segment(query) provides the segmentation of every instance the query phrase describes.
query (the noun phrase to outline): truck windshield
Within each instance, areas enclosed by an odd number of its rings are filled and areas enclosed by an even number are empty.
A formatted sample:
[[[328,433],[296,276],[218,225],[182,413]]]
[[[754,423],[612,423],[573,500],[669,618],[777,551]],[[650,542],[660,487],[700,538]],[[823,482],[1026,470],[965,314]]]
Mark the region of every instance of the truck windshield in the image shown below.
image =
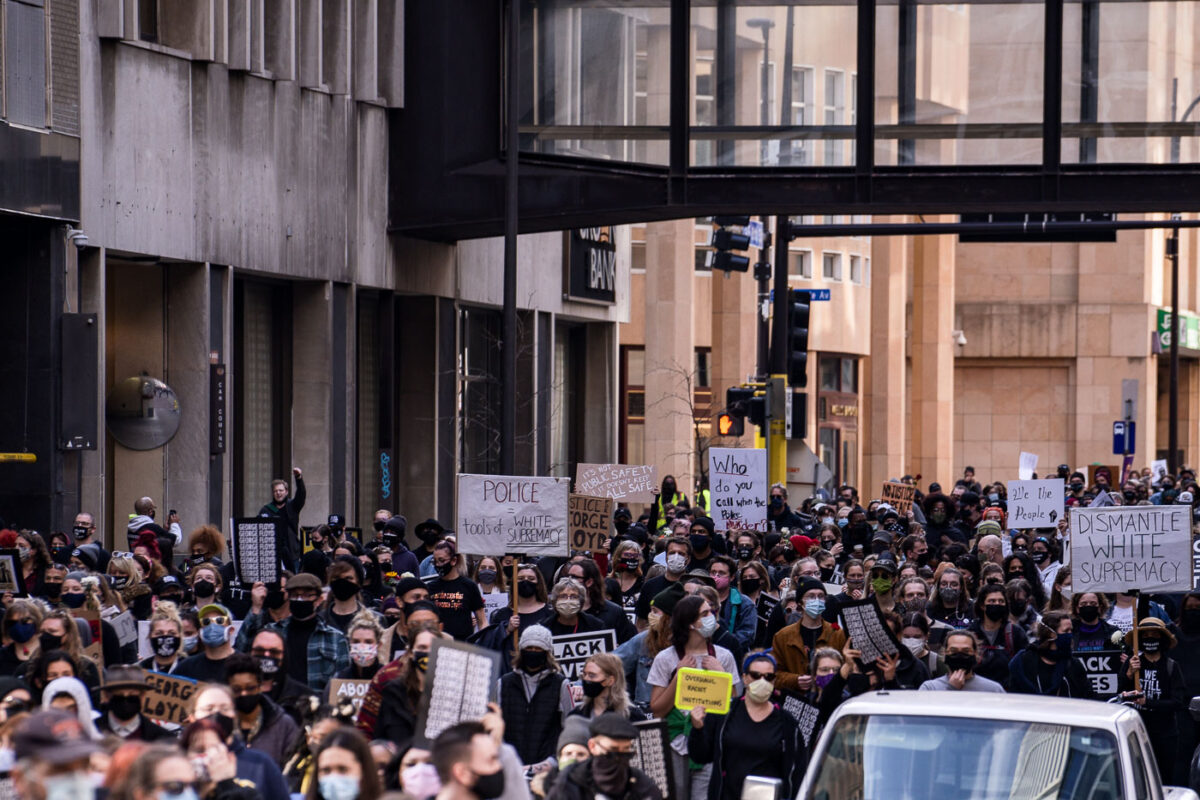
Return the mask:
[[[1123,796],[1117,765],[1119,754],[1115,737],[1099,729],[999,720],[890,715],[844,716],[835,727],[808,800],[927,800],[932,797],[959,800],[1117,800]]]

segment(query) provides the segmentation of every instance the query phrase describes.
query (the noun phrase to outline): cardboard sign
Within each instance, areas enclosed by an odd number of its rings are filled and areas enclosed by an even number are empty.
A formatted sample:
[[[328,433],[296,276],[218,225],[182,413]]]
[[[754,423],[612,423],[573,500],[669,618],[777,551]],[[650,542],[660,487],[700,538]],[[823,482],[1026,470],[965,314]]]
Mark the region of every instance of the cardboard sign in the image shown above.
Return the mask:
[[[767,526],[767,496],[769,492],[766,453],[765,449],[710,448],[709,455],[712,517],[717,531],[738,530],[750,530],[765,531]]]
[[[783,697],[782,709],[796,720],[805,745],[811,749],[812,740],[819,714],[819,708],[806,700],[789,692]]]
[[[151,720],[181,725],[185,722],[190,699],[197,689],[198,681],[187,678],[150,671],[147,674],[147,691],[143,700],[142,713]]]
[[[1022,451],[1019,455],[1018,479],[1023,480],[1029,480],[1033,479],[1037,466],[1039,458],[1037,454]]]
[[[696,706],[705,708],[709,713],[726,714],[729,710],[732,696],[733,676],[725,672],[682,667],[677,670],[676,684],[675,707],[687,713]]]
[[[576,468],[575,491],[582,494],[598,497],[608,497],[628,503],[652,503],[656,498],[655,492],[658,488],[656,467],[647,465],[595,464],[579,463]]]
[[[20,567],[19,550],[14,549],[0,549],[0,594],[10,593],[15,596],[20,596],[25,594],[23,586],[23,578]]]
[[[881,658],[899,653],[899,645],[884,619],[874,597],[839,603],[843,628],[854,649],[861,651],[863,663],[869,664]]]
[[[652,719],[633,723],[638,730],[638,736],[633,742],[633,756],[630,763],[649,777],[659,789],[661,796],[665,798],[675,797],[673,771],[670,767],[669,755],[670,739],[667,732],[666,719]]]
[[[1105,650],[1080,653],[1075,655],[1076,660],[1080,662],[1097,695],[1097,699],[1104,700],[1112,699],[1118,692],[1118,675],[1122,666],[1121,662],[1122,650]]]
[[[424,688],[418,708],[414,744],[427,750],[442,731],[460,722],[480,720],[488,711],[487,703],[496,700],[501,658],[500,653],[448,639],[433,640]]]
[[[1191,508],[1184,505],[1165,506],[1118,506],[1102,508],[1073,509],[1071,516],[1071,560],[1074,591],[1119,592],[1138,590],[1149,592],[1187,592],[1193,587]]]
[[[605,552],[609,538],[613,511],[613,502],[611,498],[572,494],[569,497],[568,522],[570,533],[570,549],[574,551],[582,551]]]
[[[257,582],[268,583],[280,583],[281,567],[278,548],[283,539],[285,525],[281,520],[263,517],[254,517],[233,520],[230,544],[237,576],[245,585],[252,585]]]
[[[131,611],[126,610],[114,616],[108,620],[115,630],[120,645],[124,646],[138,639],[138,630],[137,621],[134,617]]]
[[[889,481],[882,484],[881,501],[894,507],[901,517],[906,517],[911,509],[915,495],[916,487],[899,482]]]
[[[466,554],[502,556],[506,553],[519,553],[531,556],[568,556],[568,527],[567,526],[569,479],[564,478],[459,474],[458,479],[458,509],[456,531],[459,551]]]
[[[571,681],[579,680],[584,666],[589,657],[598,653],[606,653],[614,651],[617,645],[615,632],[612,628],[605,630],[555,636],[553,638],[554,655],[564,675]]]
[[[356,717],[361,707],[371,682],[370,680],[350,679],[344,679],[332,678],[329,683],[329,692],[330,704],[335,705],[347,701],[352,703]]]
[[[1013,529],[1040,528],[1054,527],[1062,516],[1065,502],[1065,485],[1063,479],[1051,479],[1047,480],[1023,480],[1007,482],[1008,510],[1008,528]]]

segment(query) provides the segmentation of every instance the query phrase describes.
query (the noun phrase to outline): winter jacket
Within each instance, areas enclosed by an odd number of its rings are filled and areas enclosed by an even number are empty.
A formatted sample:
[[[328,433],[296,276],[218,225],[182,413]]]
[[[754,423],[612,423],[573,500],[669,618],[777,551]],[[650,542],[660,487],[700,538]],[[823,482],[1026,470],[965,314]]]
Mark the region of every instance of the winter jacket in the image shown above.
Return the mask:
[[[261,711],[261,723],[257,730],[251,733],[248,742],[248,747],[267,755],[277,764],[284,764],[295,749],[300,732],[299,726],[284,712],[282,708],[266,695],[260,695]]]
[[[547,800],[593,800],[602,796],[611,800],[662,800],[662,795],[655,783],[642,771],[631,766],[629,770],[629,781],[625,791],[618,795],[601,793],[592,777],[590,759],[570,765],[565,772],[560,773],[557,780],[547,794]]]
[[[291,569],[298,564],[301,554],[301,546],[299,538],[299,516],[306,502],[306,490],[303,478],[298,476],[296,480],[296,491],[294,495],[287,498],[281,506],[273,501],[263,506],[257,516],[283,520],[287,524],[284,533],[283,550],[280,556]]]

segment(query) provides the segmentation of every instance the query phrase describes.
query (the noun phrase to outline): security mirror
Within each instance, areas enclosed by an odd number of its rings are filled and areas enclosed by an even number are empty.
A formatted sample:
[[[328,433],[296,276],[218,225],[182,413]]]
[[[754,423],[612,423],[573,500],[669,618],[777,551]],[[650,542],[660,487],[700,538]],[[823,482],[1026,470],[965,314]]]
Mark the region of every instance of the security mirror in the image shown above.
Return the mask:
[[[165,383],[155,378],[143,375],[130,377],[117,383],[108,395],[106,403],[106,422],[108,430],[121,445],[134,450],[150,450],[163,446],[172,439],[179,427],[181,415],[179,403],[175,392]]]

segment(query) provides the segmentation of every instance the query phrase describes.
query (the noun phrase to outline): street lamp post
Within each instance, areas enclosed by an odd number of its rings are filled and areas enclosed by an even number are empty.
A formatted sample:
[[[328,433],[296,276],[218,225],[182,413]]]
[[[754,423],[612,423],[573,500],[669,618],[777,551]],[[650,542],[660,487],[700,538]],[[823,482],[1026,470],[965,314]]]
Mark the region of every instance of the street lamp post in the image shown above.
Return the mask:
[[[776,24],[769,18],[753,18],[746,21],[747,25],[753,28],[761,29],[763,40],[763,57],[761,71],[761,98],[760,123],[764,128],[770,124],[769,107],[770,94],[769,89],[769,41],[770,31]],[[765,132],[760,148],[760,166],[766,166],[769,149]]]
[[[1178,439],[1178,383],[1180,323],[1179,308],[1178,228],[1173,228],[1171,238],[1166,240],[1166,254],[1171,266],[1171,305],[1169,366],[1168,472],[1176,474]],[[1200,96],[1196,97],[1177,121],[1178,78],[1174,78],[1172,88],[1172,121],[1185,122],[1200,103]],[[1180,160],[1181,142],[1178,133],[1171,136],[1170,156],[1171,164],[1177,164]],[[1178,219],[1180,215],[1174,214],[1172,219]]]
[[[771,267],[768,261],[769,253],[769,246],[764,242],[754,274],[757,282],[757,301],[756,305],[757,325],[757,365],[759,376],[765,379],[770,374],[769,363],[769,330],[766,312],[766,305],[769,300]],[[770,124],[769,107],[769,41],[770,31],[775,23],[767,18],[753,18],[746,21],[750,28],[760,29],[763,37],[763,57],[761,69],[760,124],[764,128]],[[768,143],[764,131],[760,151],[760,166],[766,166],[768,153]],[[775,264],[776,269],[786,269],[786,264]],[[768,217],[764,215],[762,219],[765,228]]]

